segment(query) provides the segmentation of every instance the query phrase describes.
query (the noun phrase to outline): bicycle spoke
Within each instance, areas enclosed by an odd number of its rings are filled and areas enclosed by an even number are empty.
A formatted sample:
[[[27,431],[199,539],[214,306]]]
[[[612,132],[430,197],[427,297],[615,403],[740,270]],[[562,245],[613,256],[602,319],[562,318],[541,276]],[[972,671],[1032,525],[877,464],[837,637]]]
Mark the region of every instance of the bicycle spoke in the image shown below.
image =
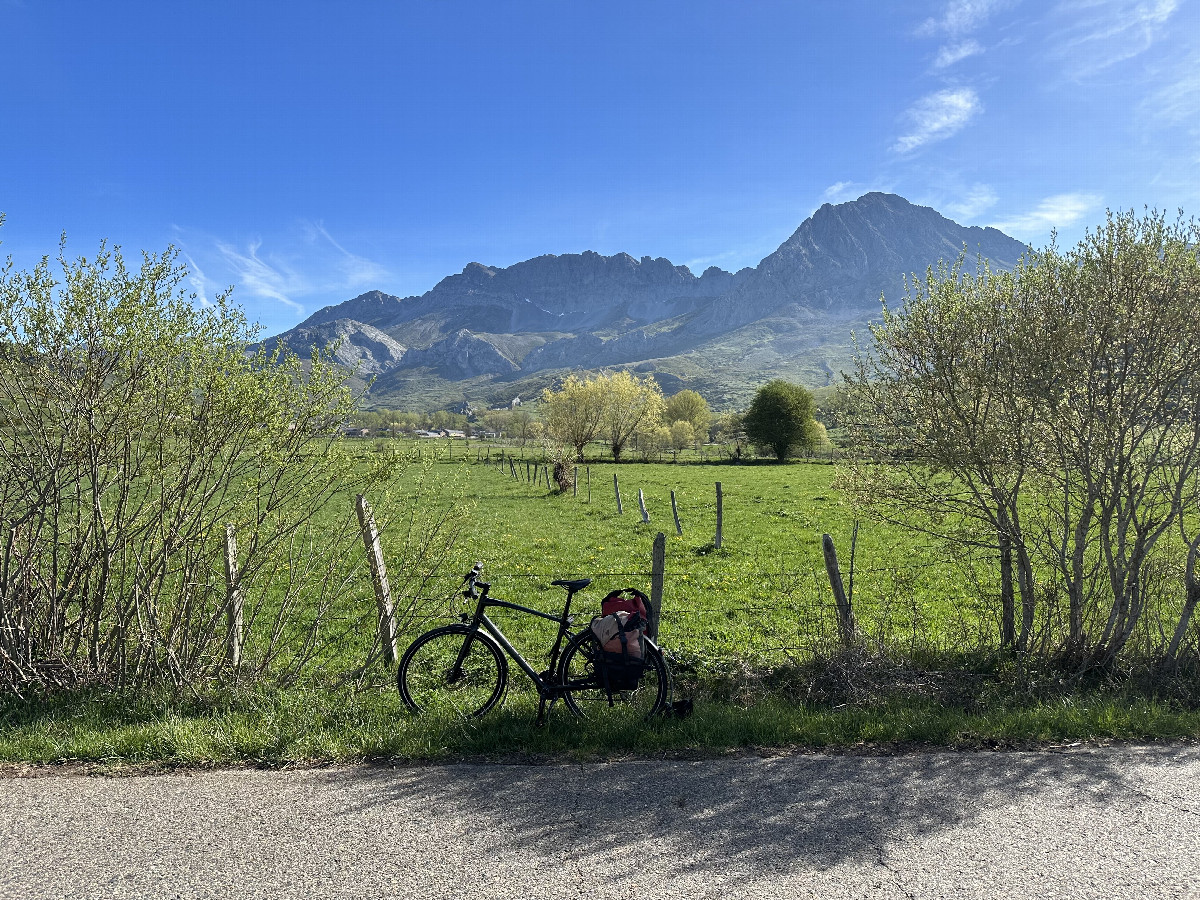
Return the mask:
[[[565,652],[560,669],[560,681],[565,685],[564,696],[567,705],[575,714],[590,720],[619,722],[645,719],[665,709],[669,688],[669,675],[660,653],[652,648],[646,657],[647,666],[635,690],[611,690],[606,687],[601,669],[597,665],[598,645],[588,632],[582,632],[574,638]]]
[[[487,712],[502,696],[507,669],[505,662],[494,645],[462,626],[449,626],[428,633],[418,638],[406,652],[397,673],[398,688],[404,701],[412,710],[424,712],[449,712],[465,717],[478,716]],[[465,641],[469,641],[465,656],[462,656]],[[462,662],[455,670],[461,656]]]

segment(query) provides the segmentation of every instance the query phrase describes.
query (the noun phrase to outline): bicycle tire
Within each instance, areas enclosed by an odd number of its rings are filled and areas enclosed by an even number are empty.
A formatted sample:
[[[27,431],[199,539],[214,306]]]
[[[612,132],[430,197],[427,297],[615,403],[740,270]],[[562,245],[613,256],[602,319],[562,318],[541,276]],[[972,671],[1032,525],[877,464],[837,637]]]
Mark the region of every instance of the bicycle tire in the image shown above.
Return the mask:
[[[464,718],[480,717],[493,708],[503,697],[508,673],[507,661],[501,650],[489,636],[461,624],[452,624],[421,634],[406,650],[397,669],[397,685],[403,704],[414,712],[449,710]],[[459,677],[453,683],[447,678],[462,649],[464,639],[471,642]]]
[[[578,717],[591,720],[619,722],[646,719],[665,711],[669,701],[671,680],[669,669],[659,648],[644,638],[646,668],[637,689],[630,691],[616,691],[609,695],[596,668],[595,662],[601,646],[589,628],[578,633],[572,638],[564,652],[559,667],[558,678],[565,704]]]

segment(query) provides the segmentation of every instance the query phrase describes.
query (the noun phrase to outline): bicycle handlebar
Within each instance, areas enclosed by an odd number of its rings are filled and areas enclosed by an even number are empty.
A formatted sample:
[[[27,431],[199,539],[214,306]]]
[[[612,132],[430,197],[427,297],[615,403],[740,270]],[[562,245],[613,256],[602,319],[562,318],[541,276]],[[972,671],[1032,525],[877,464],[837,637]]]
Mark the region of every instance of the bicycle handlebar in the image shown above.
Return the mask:
[[[483,563],[478,560],[470,571],[462,578],[467,587],[463,592],[463,596],[472,599],[479,599],[481,588],[485,597],[490,588],[490,584],[482,581]],[[591,579],[585,578],[576,580],[558,579],[551,582],[554,586],[564,586],[568,591],[568,603],[571,595],[591,584]]]
[[[463,591],[463,596],[473,599],[478,599],[479,595],[478,588],[482,587],[485,592],[491,586],[479,580],[483,570],[483,562],[477,561],[470,571],[463,577],[463,582],[467,584],[467,589]]]

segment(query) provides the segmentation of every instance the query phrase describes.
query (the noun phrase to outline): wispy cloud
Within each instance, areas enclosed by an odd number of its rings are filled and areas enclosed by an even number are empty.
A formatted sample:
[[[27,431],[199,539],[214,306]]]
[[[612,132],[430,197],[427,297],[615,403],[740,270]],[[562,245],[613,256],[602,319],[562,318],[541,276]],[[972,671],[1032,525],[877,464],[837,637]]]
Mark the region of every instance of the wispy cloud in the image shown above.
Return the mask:
[[[929,36],[942,34],[957,37],[975,31],[984,24],[993,11],[1007,4],[1007,0],[949,0],[940,16],[927,19],[918,26],[917,34]]]
[[[342,273],[344,286],[351,288],[376,284],[388,274],[386,267],[364,257],[352,253],[343,247],[326,229],[321,222],[305,222],[303,225],[310,245],[320,245],[323,240],[339,254],[334,263],[338,271]]]
[[[203,305],[210,305],[215,298],[216,292],[212,284],[206,277],[202,269],[192,256],[183,251],[183,255],[188,267],[187,282]]]
[[[826,188],[822,193],[821,201],[836,204],[857,199],[864,194],[873,191],[887,191],[887,187],[873,186],[867,183],[848,181],[839,181]]]
[[[983,52],[983,47],[975,39],[968,39],[963,41],[942,46],[934,60],[934,66],[939,69],[948,67],[966,58]]]
[[[304,305],[293,299],[293,295],[308,293],[313,289],[309,281],[279,259],[263,259],[258,255],[263,242],[259,238],[248,243],[244,251],[231,244],[220,241],[216,241],[216,248],[225,263],[233,271],[235,284],[255,297],[279,301],[297,313],[304,314]]]
[[[1142,105],[1142,112],[1155,119],[1174,125],[1184,125],[1194,129],[1200,126],[1200,58],[1189,58],[1165,79],[1166,83],[1147,98]]]
[[[990,223],[996,228],[1019,237],[1026,237],[1045,234],[1056,228],[1065,228],[1079,222],[1083,217],[1101,204],[1102,200],[1099,194],[1076,192],[1055,195],[1042,200],[1033,210]]]
[[[939,48],[933,64],[936,69],[943,69],[971,56],[983,53],[984,47],[970,35],[983,27],[993,12],[1009,4],[1009,0],[949,0],[941,15],[927,19],[918,26],[916,31],[919,36],[948,38],[947,42]]]
[[[944,210],[957,220],[971,222],[996,204],[998,197],[989,185],[982,184],[975,184],[960,198],[944,204]]]
[[[975,90],[965,87],[937,91],[921,99],[908,110],[906,117],[910,123],[910,130],[900,137],[892,147],[896,152],[907,153],[933,142],[948,138],[959,131],[983,109]]]
[[[1064,61],[1069,74],[1076,78],[1083,78],[1144,53],[1167,32],[1169,20],[1180,5],[1180,0],[1067,0],[1055,10],[1059,17],[1067,17],[1071,22],[1051,36],[1055,55]]]
[[[347,299],[354,292],[378,286],[389,277],[385,266],[350,250],[319,221],[301,221],[286,234],[238,242],[176,228],[177,240],[189,268],[188,285],[207,302],[215,295],[214,287],[233,285],[235,301],[258,310],[250,316],[275,321],[294,321],[305,314],[308,307]]]

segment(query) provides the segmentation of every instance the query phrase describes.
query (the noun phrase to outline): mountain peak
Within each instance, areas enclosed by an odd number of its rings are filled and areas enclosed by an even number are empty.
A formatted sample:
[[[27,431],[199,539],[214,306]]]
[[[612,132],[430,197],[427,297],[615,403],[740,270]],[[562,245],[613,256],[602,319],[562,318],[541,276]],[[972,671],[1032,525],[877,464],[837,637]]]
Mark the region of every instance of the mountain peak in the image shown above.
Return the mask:
[[[309,328],[343,319],[366,323],[384,319],[404,302],[401,298],[391,295],[379,290],[371,290],[338,304],[321,309],[303,321],[297,328]]]
[[[917,205],[898,195],[871,191],[852,201],[821,206],[773,253],[763,259],[756,271],[758,282],[766,279],[772,289],[766,292],[783,303],[786,298],[803,298],[804,305],[820,309],[862,308],[864,296],[876,301],[881,293],[893,296],[902,291],[903,277],[943,260],[952,261],[966,250],[968,268],[972,267],[978,253],[998,268],[1011,268],[1027,249],[1024,244],[996,230],[961,226],[930,207]]]
[[[504,385],[502,392],[535,393],[554,370],[640,365],[658,376],[690,379],[718,404],[743,402],[756,384],[771,377],[793,377],[812,384],[828,383],[849,357],[850,329],[878,314],[881,293],[891,301],[903,296],[905,277],[966,252],[968,272],[980,254],[996,269],[1011,268],[1028,248],[993,228],[965,227],[898,195],[873,190],[852,201],[822,205],[757,266],[733,274],[711,265],[700,276],[666,258],[594,251],[541,255],[504,267],[471,262],[421,296],[402,299],[374,290],[314,314],[288,338],[295,347],[308,347],[315,339],[340,338],[360,369],[380,372],[372,396],[399,398],[431,388],[458,396],[456,382]]]

